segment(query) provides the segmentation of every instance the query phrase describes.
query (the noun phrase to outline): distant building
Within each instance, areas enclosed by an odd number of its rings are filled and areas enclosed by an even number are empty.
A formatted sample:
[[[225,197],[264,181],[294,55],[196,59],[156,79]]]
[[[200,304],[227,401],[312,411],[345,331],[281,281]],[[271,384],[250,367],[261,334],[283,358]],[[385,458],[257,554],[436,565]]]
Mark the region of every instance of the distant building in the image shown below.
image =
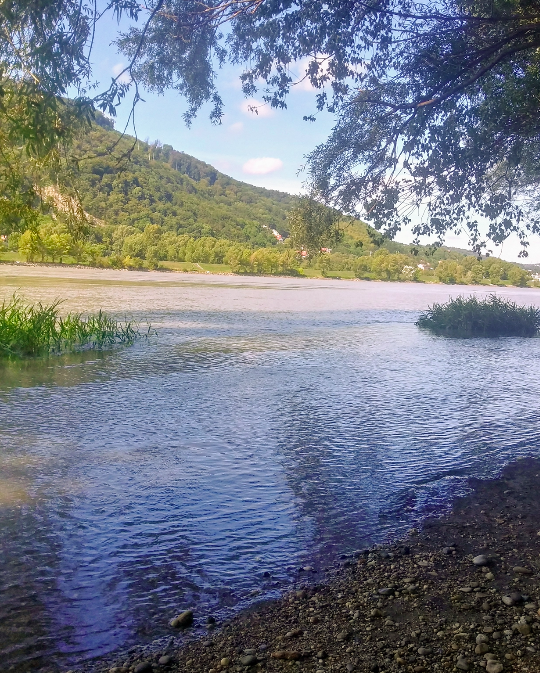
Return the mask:
[[[432,266],[428,263],[421,263],[417,265],[417,269],[418,268],[423,271],[431,270],[432,268]]]
[[[277,230],[273,229],[272,228],[272,233],[275,237],[279,243],[281,243],[283,242],[283,238],[282,236]]]

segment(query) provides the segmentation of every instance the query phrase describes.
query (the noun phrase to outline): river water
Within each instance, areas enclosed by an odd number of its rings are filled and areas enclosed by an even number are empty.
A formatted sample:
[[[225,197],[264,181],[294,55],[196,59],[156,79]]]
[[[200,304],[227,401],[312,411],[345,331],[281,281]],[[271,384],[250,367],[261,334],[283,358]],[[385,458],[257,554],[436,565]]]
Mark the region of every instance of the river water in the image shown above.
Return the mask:
[[[31,301],[66,298],[65,310],[103,310],[152,322],[158,333],[127,348],[0,365],[0,650],[4,671],[66,670],[80,661],[171,634],[166,622],[180,610],[193,606],[201,623],[210,614],[223,618],[257,599],[274,596],[306,575],[298,567],[309,565],[321,572],[342,555],[401,534],[427,514],[440,510],[463,488],[467,476],[491,476],[514,457],[539,454],[540,339],[454,340],[432,336],[413,326],[419,310],[455,294],[486,293],[484,288],[277,278],[251,278],[3,266],[0,270],[0,300],[16,290]],[[540,291],[505,289],[498,291],[520,302],[540,305]]]

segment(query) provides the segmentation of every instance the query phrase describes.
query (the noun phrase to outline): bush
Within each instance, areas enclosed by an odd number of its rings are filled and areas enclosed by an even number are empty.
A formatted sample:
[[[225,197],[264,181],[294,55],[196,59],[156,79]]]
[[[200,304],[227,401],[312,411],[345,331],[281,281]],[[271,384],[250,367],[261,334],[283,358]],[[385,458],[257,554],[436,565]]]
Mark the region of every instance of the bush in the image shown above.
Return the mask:
[[[487,298],[480,300],[473,296],[468,298],[458,297],[445,304],[435,304],[422,314],[416,323],[419,327],[429,329],[435,333],[455,337],[490,337],[509,336],[532,337],[537,335],[540,328],[540,309],[533,306],[525,307],[495,295],[491,295]]]

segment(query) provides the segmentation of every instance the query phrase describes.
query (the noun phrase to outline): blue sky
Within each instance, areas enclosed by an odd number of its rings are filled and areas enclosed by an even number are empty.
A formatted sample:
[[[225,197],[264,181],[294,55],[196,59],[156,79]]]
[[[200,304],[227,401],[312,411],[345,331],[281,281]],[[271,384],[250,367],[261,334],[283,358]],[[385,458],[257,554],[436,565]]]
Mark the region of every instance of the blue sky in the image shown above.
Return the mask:
[[[228,175],[254,185],[299,194],[306,176],[302,171],[306,154],[327,138],[333,126],[333,116],[327,113],[318,113],[316,122],[304,122],[302,116],[315,113],[315,93],[307,81],[295,86],[287,102],[287,110],[275,110],[267,106],[258,107],[259,115],[249,110],[250,106],[261,103],[261,97],[247,101],[242,93],[239,78],[240,70],[227,66],[219,73],[218,86],[225,104],[225,115],[220,126],[213,125],[208,118],[209,109],[202,109],[190,129],[185,126],[182,115],[186,108],[184,101],[174,90],[161,95],[143,91],[144,100],[136,107],[136,127],[138,137],[142,139],[159,140],[211,164]],[[110,16],[103,19],[96,36],[93,53],[94,77],[105,85],[122,70],[127,61],[111,44],[118,31],[117,23]],[[516,262],[520,247],[516,237],[510,237],[501,248],[492,247],[493,255]],[[530,238],[528,263],[540,262],[540,238],[536,236]],[[449,234],[445,242],[449,245],[464,248],[469,248],[466,235]],[[116,129],[123,129],[130,107],[128,102],[117,112]],[[411,232],[403,231],[396,238],[403,242],[411,242]],[[305,73],[300,64],[297,73],[299,80]],[[134,133],[131,127],[127,133]]]

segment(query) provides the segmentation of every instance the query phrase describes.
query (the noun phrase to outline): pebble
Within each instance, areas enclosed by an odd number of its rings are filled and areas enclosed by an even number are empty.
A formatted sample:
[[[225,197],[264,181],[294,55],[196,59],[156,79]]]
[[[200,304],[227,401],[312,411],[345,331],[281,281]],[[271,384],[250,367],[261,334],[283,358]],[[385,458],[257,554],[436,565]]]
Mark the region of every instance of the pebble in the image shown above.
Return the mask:
[[[513,572],[517,574],[529,575],[533,574],[532,570],[528,568],[520,566],[517,566],[513,568]]]
[[[479,655],[483,655],[489,651],[489,646],[485,643],[480,643],[476,645],[475,649],[475,653]]]
[[[341,642],[346,641],[350,636],[350,635],[349,631],[342,631],[337,634],[336,639]]]
[[[134,673],[148,673],[152,671],[152,665],[149,661],[139,663],[136,667],[135,666]]]
[[[503,670],[503,666],[500,662],[493,660],[489,660],[486,664],[486,673],[501,673]]]
[[[476,643],[478,644],[485,643],[489,642],[489,637],[485,634],[481,633],[476,636]]]
[[[468,671],[469,669],[469,663],[467,659],[463,657],[458,657],[457,661],[456,666],[459,670]]]
[[[246,667],[255,665],[257,662],[257,658],[254,654],[250,654],[248,655],[243,656],[240,658],[240,662],[243,666],[247,666]]]
[[[482,554],[477,556],[472,559],[472,563],[477,566],[485,566],[489,564],[489,557],[485,555]]]
[[[378,593],[383,596],[388,596],[393,594],[394,593],[394,589],[390,587],[386,587],[378,590]]]
[[[230,664],[230,659],[226,657],[225,657],[221,659],[220,664],[221,666],[225,668],[229,666]]]
[[[159,658],[158,663],[158,664],[162,666],[166,666],[170,664],[173,660],[171,656],[169,655],[164,655]]]
[[[515,625],[516,630],[518,630],[521,635],[526,636],[530,635],[531,631],[529,624],[525,623],[519,623]]]
[[[502,601],[505,605],[509,606],[513,606],[515,604],[513,600],[510,596],[504,596],[502,597]]]
[[[431,654],[433,650],[431,649],[433,648],[425,647],[421,647],[417,649],[419,655],[424,656]]]
[[[489,572],[485,574],[486,581],[487,580],[494,580],[494,576],[493,573]]]
[[[174,628],[184,628],[192,625],[193,621],[193,610],[186,610],[174,618],[170,622],[170,626]]]

